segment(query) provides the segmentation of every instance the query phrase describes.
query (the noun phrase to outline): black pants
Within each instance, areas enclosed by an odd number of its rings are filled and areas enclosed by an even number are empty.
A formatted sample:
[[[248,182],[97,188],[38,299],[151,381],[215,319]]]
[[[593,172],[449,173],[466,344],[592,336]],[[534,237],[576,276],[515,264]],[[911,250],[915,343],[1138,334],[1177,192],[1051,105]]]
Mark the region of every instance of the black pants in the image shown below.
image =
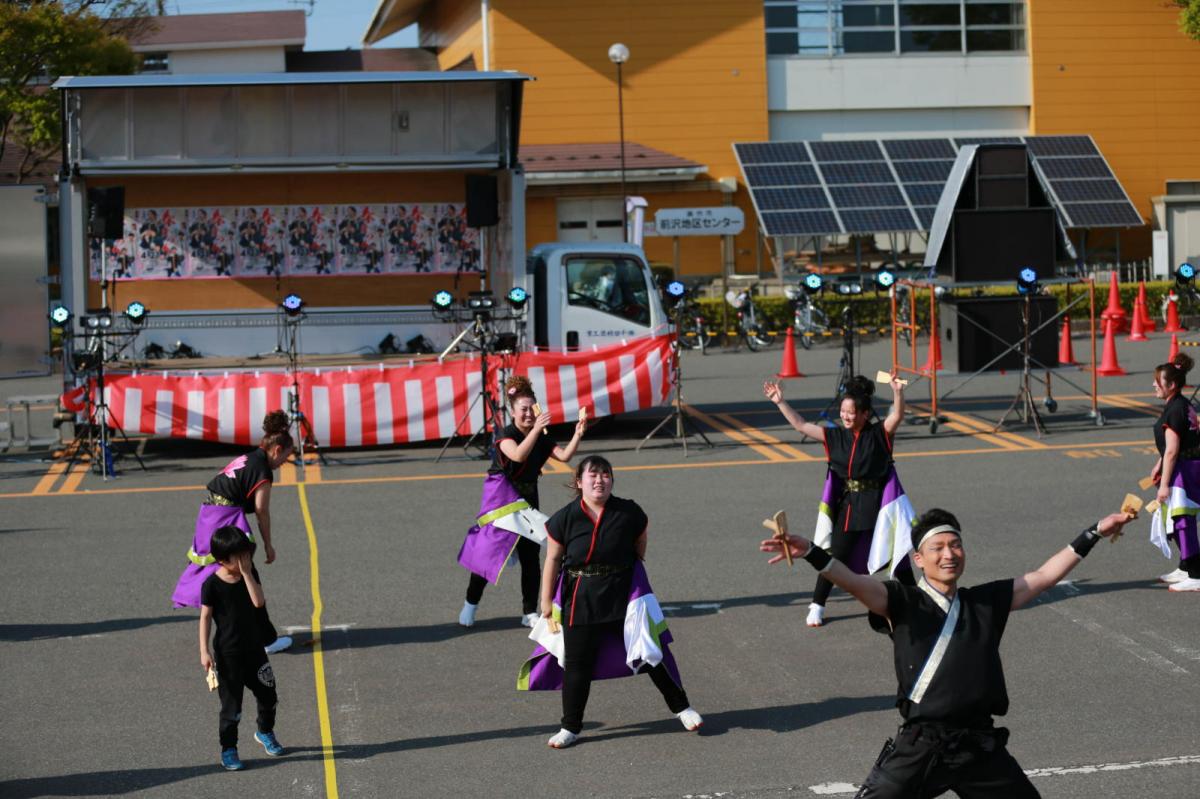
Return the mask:
[[[582,730],[583,716],[589,696],[595,662],[599,643],[607,635],[616,635],[619,639],[623,638],[624,622],[619,620],[600,624],[564,626],[565,663],[562,696],[563,714],[560,726],[577,735]],[[690,703],[685,692],[672,678],[664,665],[660,664],[645,670],[664,698],[671,712],[677,714],[688,708]]]
[[[871,772],[856,795],[860,799],[927,799],[952,790],[963,799],[1037,799],[1040,795],[1006,748],[1008,733],[1006,729],[967,730],[934,725],[915,724],[902,726],[894,740],[889,740]]]
[[[524,536],[519,536],[516,548],[521,570],[522,613],[527,614],[537,612],[538,608],[541,573],[540,568],[540,545]],[[481,599],[488,580],[472,572],[470,578],[466,595],[466,602],[477,605]]]
[[[257,704],[257,730],[264,733],[273,732],[278,701],[273,672],[266,655],[260,650],[255,653],[231,654],[217,652],[215,657],[218,680],[218,693],[221,704],[219,728],[219,741],[222,749],[236,747],[238,740],[238,724],[241,717],[244,689],[248,688],[255,697]]]
[[[848,563],[850,558],[858,544],[861,537],[873,535],[873,530],[833,532],[830,555],[844,564]],[[823,575],[819,573],[813,593],[812,603],[824,606],[834,585]],[[904,585],[916,585],[910,562],[906,559],[896,571],[895,578]]]

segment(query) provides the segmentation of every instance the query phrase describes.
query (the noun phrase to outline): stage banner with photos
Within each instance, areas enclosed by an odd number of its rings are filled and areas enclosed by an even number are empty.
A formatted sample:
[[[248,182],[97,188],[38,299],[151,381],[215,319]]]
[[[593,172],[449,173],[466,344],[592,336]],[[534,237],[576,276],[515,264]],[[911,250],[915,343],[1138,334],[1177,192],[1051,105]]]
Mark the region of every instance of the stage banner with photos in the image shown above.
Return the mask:
[[[303,413],[311,423],[317,443],[334,448],[419,442],[473,433],[483,426],[482,403],[475,402],[485,381],[478,357],[448,361],[300,371],[295,377]],[[105,389],[110,415],[127,433],[252,445],[260,438],[262,419],[269,410],[288,409],[294,379],[288,372],[232,371],[218,374],[186,373],[105,373]],[[672,388],[670,337],[658,336],[583,352],[561,353],[527,353],[489,358],[487,383],[499,403],[503,380],[512,373],[528,375],[542,404],[556,424],[576,421],[580,407],[588,407],[591,418],[655,407],[665,402]]]
[[[313,276],[479,272],[482,264],[478,229],[467,227],[464,203],[367,204],[126,209],[123,238],[104,242],[108,248],[102,265],[110,280],[154,280],[240,277]],[[89,238],[91,278],[100,280],[102,268],[101,240]]]

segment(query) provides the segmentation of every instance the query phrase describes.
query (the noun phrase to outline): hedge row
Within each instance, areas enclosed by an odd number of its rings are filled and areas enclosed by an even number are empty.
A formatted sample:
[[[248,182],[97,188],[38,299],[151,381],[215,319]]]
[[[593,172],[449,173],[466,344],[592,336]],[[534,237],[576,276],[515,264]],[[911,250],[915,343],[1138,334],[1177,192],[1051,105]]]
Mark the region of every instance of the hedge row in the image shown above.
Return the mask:
[[[889,326],[891,321],[890,301],[886,294],[869,290],[860,295],[848,296],[824,292],[814,298],[815,305],[826,313],[832,325],[836,326],[840,321],[842,311],[847,305],[851,306],[856,325],[860,327],[875,328]],[[789,301],[782,297],[754,297],[754,303],[770,328],[783,329],[792,321],[792,311]],[[1087,294],[1084,284],[1054,284],[1043,288],[1045,292],[1057,298],[1059,311],[1068,305],[1068,292],[1072,301]],[[1171,280],[1146,283],[1147,303],[1152,317],[1159,318],[1162,299],[1174,284]],[[704,298],[695,300],[703,316],[712,321],[722,319],[724,314],[734,314],[733,308],[722,299]],[[957,289],[952,292],[955,296],[1012,296],[1018,293],[1014,285]],[[1139,288],[1139,283],[1125,283],[1118,286],[1122,307],[1131,313]],[[1096,284],[1096,309],[1097,317],[1108,305],[1109,284]],[[928,321],[928,292],[922,291],[918,294],[917,323],[922,324]],[[1076,321],[1086,320],[1088,316],[1088,303],[1086,299],[1072,307],[1070,315]]]

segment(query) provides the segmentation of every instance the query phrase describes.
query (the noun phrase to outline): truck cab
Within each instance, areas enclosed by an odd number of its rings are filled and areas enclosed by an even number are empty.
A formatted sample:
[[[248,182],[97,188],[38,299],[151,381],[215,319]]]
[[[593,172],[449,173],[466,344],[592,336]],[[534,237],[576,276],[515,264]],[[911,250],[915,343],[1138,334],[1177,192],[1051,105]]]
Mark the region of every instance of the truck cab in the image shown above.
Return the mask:
[[[629,244],[592,242],[575,244],[557,243],[539,244],[530,251],[523,283],[531,295],[533,310],[528,319],[527,341],[537,348],[570,351],[614,344],[627,340],[667,333],[669,321],[661,303],[658,290],[642,248]]]

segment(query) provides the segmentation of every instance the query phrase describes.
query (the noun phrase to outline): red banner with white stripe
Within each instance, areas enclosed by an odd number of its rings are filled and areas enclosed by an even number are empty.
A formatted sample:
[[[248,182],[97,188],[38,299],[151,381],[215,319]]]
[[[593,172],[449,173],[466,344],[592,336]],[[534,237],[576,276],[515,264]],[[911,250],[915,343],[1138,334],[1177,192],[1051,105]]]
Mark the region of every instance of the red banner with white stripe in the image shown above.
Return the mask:
[[[467,357],[451,361],[302,370],[298,372],[227,372],[219,374],[106,373],[105,387],[111,421],[128,433],[252,445],[260,438],[262,419],[269,410],[290,408],[290,396],[298,390],[300,409],[312,426],[314,436],[321,446],[334,448],[409,443],[475,432],[483,426],[483,404],[478,399],[485,378],[479,357]],[[556,423],[576,420],[580,406],[587,406],[592,418],[658,406],[666,400],[672,387],[670,337],[660,336],[585,352],[523,354],[489,357],[487,380],[497,402],[503,402],[501,380],[513,373],[528,375],[542,406]]]

